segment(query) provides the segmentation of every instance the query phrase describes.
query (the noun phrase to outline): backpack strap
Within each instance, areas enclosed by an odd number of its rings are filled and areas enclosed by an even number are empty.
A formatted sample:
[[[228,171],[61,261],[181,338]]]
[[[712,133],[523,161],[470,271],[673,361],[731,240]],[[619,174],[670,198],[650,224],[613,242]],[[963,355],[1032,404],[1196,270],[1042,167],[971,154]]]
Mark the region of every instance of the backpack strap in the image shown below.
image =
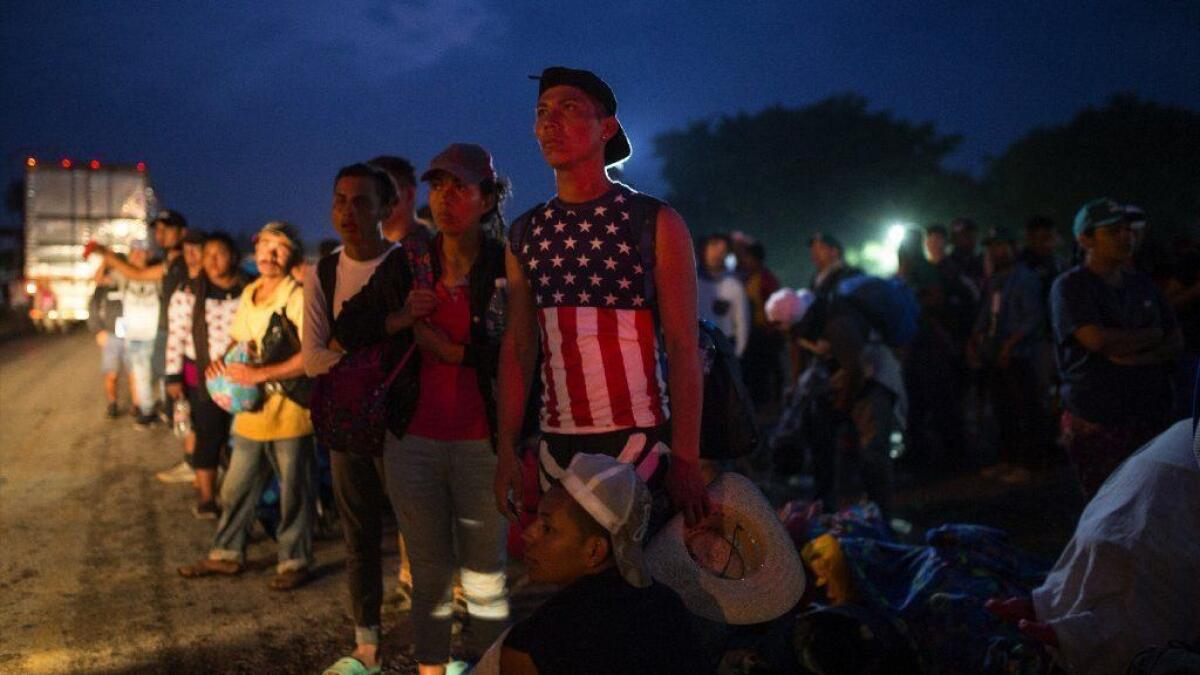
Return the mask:
[[[656,235],[658,214],[664,203],[657,199],[636,191],[631,194],[629,201],[630,218],[638,252],[642,262],[644,274],[644,287],[643,294],[648,305],[653,307],[657,322],[657,292],[654,274],[656,263]]]
[[[515,219],[510,226],[507,239],[510,251],[516,256],[519,256],[527,234],[529,224],[534,213],[541,211],[545,206],[546,202],[541,202],[525,212]]]
[[[332,326],[334,319],[334,308],[333,304],[336,285],[337,269],[340,258],[340,251],[336,251],[322,257],[318,262],[317,269],[317,276],[326,305],[328,322]]]

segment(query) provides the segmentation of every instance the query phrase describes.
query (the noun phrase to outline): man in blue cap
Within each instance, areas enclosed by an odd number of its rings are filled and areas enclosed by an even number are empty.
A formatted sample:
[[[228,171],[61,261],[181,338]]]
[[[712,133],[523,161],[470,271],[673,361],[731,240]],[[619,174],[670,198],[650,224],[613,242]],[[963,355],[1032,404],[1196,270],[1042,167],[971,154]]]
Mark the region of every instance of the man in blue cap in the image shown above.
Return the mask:
[[[1134,239],[1128,211],[1112,199],[1103,198],[1087,202],[1076,215],[1072,232],[1084,253],[1084,262],[1056,278],[1051,293],[1052,324],[1064,406],[1062,426],[1065,445],[1086,495],[1092,497],[1108,476],[1127,456],[1166,427],[1165,413],[1171,409],[1173,393],[1169,375],[1183,348],[1182,334],[1174,313],[1149,276],[1128,266],[1134,252]]]

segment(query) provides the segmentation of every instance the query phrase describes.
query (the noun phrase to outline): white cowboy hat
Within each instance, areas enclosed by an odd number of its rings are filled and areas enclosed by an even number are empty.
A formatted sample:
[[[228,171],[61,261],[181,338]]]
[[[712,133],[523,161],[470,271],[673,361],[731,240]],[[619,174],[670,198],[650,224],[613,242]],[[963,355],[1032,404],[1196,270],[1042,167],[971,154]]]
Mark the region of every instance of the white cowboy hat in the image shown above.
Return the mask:
[[[794,607],[805,590],[805,575],[801,561],[793,543],[764,496],[747,477],[727,471],[707,487],[710,498],[721,510],[719,529],[686,529],[681,513],[672,518],[646,547],[645,556],[652,578],[676,591],[692,613],[710,620],[737,625],[755,624],[773,620]]]

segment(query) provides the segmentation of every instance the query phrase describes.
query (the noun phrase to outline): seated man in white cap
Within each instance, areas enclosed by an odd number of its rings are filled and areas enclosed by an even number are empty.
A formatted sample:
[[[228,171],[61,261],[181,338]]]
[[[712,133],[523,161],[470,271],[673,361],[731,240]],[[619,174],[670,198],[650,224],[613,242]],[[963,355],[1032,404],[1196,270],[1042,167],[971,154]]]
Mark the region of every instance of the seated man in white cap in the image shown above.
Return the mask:
[[[649,492],[630,466],[605,455],[576,454],[559,484],[551,488],[540,500],[537,520],[525,530],[525,559],[531,580],[565,587],[525,620],[515,625],[504,639],[499,663],[501,674],[554,673],[712,673],[698,649],[689,614],[677,594],[652,581],[643,560],[643,543],[651,508]]]

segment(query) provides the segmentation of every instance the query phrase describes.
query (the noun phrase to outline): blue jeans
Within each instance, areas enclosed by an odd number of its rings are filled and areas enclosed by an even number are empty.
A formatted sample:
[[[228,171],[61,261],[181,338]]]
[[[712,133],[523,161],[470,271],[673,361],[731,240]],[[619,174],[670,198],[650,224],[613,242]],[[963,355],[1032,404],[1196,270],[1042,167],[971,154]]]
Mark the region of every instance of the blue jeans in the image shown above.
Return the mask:
[[[153,372],[151,360],[155,344],[154,340],[126,340],[125,349],[126,364],[133,379],[134,394],[138,402],[139,411],[143,416],[153,414],[156,400],[153,390]]]
[[[209,555],[210,559],[243,562],[249,528],[254,520],[259,500],[273,470],[278,477],[280,486],[280,520],[276,535],[278,550],[277,573],[306,567],[312,563],[312,527],[315,520],[315,506],[311,487],[314,452],[312,436],[264,441],[255,441],[233,434],[230,463],[221,486],[220,499],[222,513]]]
[[[507,626],[509,607],[506,586],[506,544],[507,522],[494,506],[492,486],[497,461],[489,441],[438,441],[409,434],[399,440],[388,433],[384,448],[385,483],[409,550],[413,580],[412,615],[416,661],[422,664],[445,664],[450,657],[453,575],[459,569],[471,619],[465,647],[474,656],[480,656]]]

